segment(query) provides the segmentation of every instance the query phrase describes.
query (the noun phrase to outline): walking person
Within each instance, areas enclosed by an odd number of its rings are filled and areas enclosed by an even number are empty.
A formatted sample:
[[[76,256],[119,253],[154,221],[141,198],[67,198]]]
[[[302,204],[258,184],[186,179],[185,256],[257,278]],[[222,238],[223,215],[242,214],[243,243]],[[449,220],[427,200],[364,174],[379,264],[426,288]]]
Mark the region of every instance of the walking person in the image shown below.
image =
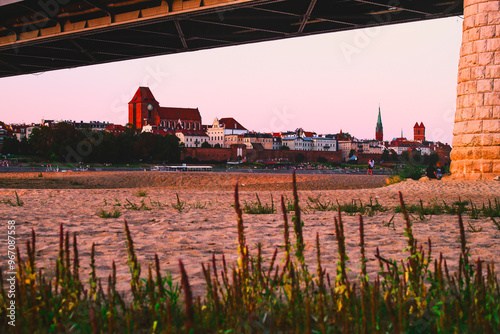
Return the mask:
[[[373,175],[374,161],[375,160],[371,159],[368,162],[368,168],[367,175]]]

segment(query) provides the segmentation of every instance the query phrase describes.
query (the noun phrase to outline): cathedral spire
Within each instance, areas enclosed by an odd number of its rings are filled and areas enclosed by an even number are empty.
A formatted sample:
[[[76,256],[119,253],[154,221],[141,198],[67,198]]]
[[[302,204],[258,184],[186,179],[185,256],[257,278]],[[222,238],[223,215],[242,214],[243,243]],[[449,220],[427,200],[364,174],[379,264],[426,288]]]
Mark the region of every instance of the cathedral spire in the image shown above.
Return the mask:
[[[377,141],[383,141],[383,127],[381,117],[380,103],[379,105],[379,109],[378,118],[376,126],[376,135],[375,137]]]

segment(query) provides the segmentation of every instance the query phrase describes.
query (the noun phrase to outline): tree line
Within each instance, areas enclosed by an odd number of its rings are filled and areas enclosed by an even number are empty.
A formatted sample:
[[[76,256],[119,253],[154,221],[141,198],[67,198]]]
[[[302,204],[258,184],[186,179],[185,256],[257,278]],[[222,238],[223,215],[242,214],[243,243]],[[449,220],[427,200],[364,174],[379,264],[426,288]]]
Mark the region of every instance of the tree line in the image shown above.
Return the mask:
[[[126,129],[123,133],[115,134],[104,131],[95,132],[88,129],[77,129],[72,124],[60,123],[55,127],[39,127],[34,129],[28,139],[24,138],[20,141],[15,137],[6,137],[2,149],[2,154],[24,155],[33,156],[52,162],[81,163],[115,163],[148,162],[180,162],[181,149],[178,138],[174,135],[161,136],[150,133],[137,134],[132,129]]]

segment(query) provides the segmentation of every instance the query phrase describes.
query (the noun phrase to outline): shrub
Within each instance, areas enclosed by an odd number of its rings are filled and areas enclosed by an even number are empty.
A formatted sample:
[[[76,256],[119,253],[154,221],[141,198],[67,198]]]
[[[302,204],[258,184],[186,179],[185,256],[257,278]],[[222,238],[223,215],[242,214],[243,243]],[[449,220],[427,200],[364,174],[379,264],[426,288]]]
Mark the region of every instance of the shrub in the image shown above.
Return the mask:
[[[104,218],[118,218],[122,215],[121,214],[120,210],[116,209],[113,210],[108,212],[102,209],[100,209],[98,213],[99,217]]]

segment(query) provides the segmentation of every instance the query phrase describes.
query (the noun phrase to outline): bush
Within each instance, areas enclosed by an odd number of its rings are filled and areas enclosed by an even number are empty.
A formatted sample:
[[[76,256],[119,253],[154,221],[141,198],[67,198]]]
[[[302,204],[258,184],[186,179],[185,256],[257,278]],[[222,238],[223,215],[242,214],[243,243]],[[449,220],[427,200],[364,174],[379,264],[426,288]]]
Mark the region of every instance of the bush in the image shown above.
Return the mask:
[[[412,166],[406,166],[399,174],[399,176],[403,179],[405,179],[410,178],[414,180],[418,180],[422,177],[423,173],[423,171],[420,167]]]

